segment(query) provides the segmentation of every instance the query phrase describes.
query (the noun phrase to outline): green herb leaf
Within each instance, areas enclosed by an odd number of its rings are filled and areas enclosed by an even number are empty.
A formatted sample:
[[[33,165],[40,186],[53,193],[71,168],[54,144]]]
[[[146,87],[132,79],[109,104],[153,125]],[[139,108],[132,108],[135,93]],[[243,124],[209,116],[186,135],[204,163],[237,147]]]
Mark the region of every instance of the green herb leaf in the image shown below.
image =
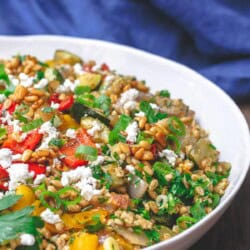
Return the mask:
[[[151,107],[150,103],[146,101],[142,101],[140,104],[140,110],[144,112],[146,116],[149,123],[154,123],[158,121],[159,120],[163,119],[167,117],[167,114],[161,113],[160,113],[156,111]]]
[[[83,158],[90,161],[94,161],[97,157],[98,153],[98,150],[97,149],[90,146],[85,145],[81,145],[76,149],[75,156],[79,158]]]
[[[88,232],[92,233],[97,232],[104,228],[104,223],[103,225],[100,219],[100,215],[99,214],[95,214],[97,215],[92,216],[92,221],[93,219],[94,224],[86,225],[86,230],[87,228]]]
[[[111,99],[107,96],[103,94],[104,95],[101,95],[97,98],[95,99],[94,103],[94,107],[102,109],[105,115],[109,115],[110,113]]]
[[[5,209],[9,208],[15,204],[21,197],[20,195],[16,195],[13,194],[5,196],[1,199],[0,200],[0,211],[4,210]]]
[[[55,211],[59,209],[60,209],[60,208],[62,204],[62,202],[58,194],[58,193],[53,192],[49,191],[45,191],[41,193],[39,197],[40,200],[42,205],[47,208],[48,208],[52,211],[54,212]],[[47,198],[53,199],[55,202],[55,207],[53,207],[47,202]]]
[[[74,91],[75,94],[77,95],[81,95],[87,92],[88,93],[92,92],[91,91],[91,88],[88,86],[77,86]]]
[[[177,117],[173,116],[168,119],[168,127],[171,132],[176,135],[180,136],[184,136],[186,132],[185,126],[181,120]]]
[[[144,230],[144,231],[146,235],[149,240],[150,244],[157,242],[161,241],[160,240],[160,234],[156,229],[152,229],[150,230]]]
[[[0,94],[5,94],[3,95],[8,96],[14,92],[15,88],[15,87],[11,82],[9,79],[8,75],[5,71],[5,67],[4,64],[0,64],[0,80],[4,81],[6,85],[5,88],[6,89],[0,90]]]
[[[146,141],[151,144],[153,143],[154,139],[155,138],[153,138],[149,135],[141,131],[138,133],[137,142],[138,143],[141,141]]]
[[[167,90],[161,90],[159,94],[160,96],[164,97],[168,97],[169,99],[170,95],[170,92]]]
[[[171,166],[172,165],[166,164],[168,163],[159,162],[155,162],[153,166],[153,169],[155,174],[159,181],[161,185],[167,185],[168,183],[166,179],[165,178],[166,175],[174,172],[174,171]]]
[[[190,208],[190,212],[193,217],[197,220],[199,220],[203,218],[206,214],[206,213],[202,204],[203,203],[201,203],[198,201]]]
[[[42,112],[46,113],[50,113],[54,111],[55,109],[51,107],[44,107],[42,110]]]
[[[182,216],[178,218],[177,217],[176,223],[177,221],[177,224],[181,230],[184,230],[196,223],[197,221],[196,219],[189,216]]]
[[[42,119],[38,118],[40,119],[36,119],[27,124],[26,124],[22,126],[22,130],[23,132],[27,132],[37,128],[39,127],[44,123]]]
[[[66,142],[62,139],[56,138],[54,138],[50,140],[49,145],[58,147],[58,148],[62,147],[65,143]]]
[[[132,119],[132,118],[126,115],[122,114],[119,119],[112,131],[110,132],[109,137],[109,142],[112,146],[113,145],[119,141],[126,142],[126,138],[120,134],[120,131],[124,131],[127,127]]]
[[[6,128],[0,128],[0,139],[2,139],[7,133],[7,132]]]

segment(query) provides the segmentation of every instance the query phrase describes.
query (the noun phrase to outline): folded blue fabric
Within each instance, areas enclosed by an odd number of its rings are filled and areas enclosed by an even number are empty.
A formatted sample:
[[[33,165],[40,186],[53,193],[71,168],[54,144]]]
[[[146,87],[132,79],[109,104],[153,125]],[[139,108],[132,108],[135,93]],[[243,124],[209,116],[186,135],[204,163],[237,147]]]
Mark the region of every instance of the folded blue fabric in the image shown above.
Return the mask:
[[[183,63],[195,69],[219,85],[234,98],[238,100],[250,100],[250,41],[250,2],[243,0],[167,0],[59,0],[48,1],[44,0],[28,0],[24,1],[14,0],[2,0],[0,6],[0,34],[18,35],[29,34],[58,34],[101,39],[133,46]]]

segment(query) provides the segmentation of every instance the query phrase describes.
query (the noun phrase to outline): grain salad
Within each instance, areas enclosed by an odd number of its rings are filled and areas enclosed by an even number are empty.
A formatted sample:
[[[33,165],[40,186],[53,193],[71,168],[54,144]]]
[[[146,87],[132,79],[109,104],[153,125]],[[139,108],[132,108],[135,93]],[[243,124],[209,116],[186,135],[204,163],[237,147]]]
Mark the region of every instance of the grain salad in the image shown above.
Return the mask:
[[[219,152],[209,139],[208,134],[196,121],[194,112],[180,99],[173,99],[166,88],[152,94],[144,81],[138,80],[134,77],[121,75],[104,63],[99,65],[94,61],[83,61],[79,56],[65,50],[56,50],[53,59],[43,62],[31,55],[17,55],[7,60],[0,60],[0,249],[93,250],[125,250],[140,249],[171,238],[192,226],[213,210],[217,206],[229,183],[230,163],[219,161]]]

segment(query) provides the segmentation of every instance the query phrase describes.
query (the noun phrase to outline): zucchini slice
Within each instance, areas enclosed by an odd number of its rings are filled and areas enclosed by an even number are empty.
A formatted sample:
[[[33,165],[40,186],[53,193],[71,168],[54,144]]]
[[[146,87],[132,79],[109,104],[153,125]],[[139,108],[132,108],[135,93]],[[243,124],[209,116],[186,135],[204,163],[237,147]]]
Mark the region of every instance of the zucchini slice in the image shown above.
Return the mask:
[[[189,154],[189,157],[195,161],[200,168],[201,168],[201,163],[203,159],[207,158],[211,158],[212,162],[214,162],[218,161],[218,155],[219,155],[218,151],[211,146],[211,141],[207,138],[201,138],[194,144]]]
[[[110,120],[109,119],[105,117],[97,111],[92,108],[90,108],[87,106],[83,104],[76,102],[75,102],[72,107],[71,110],[71,114],[74,119],[78,122],[80,123],[82,117],[87,116],[89,116],[97,119],[101,122],[105,124],[107,126],[109,126],[110,122]]]
[[[90,130],[90,132],[93,128],[93,137],[95,141],[95,142],[102,143],[108,143],[108,141],[110,130],[109,128],[97,119],[89,116],[85,117],[82,117],[81,120],[81,126],[87,130]],[[95,129],[95,128],[97,128],[96,132]]]
[[[59,81],[61,84],[64,80],[61,74],[57,69],[51,68],[46,68],[44,75],[45,73],[45,77],[49,82],[54,81]]]
[[[78,77],[79,83],[80,81],[79,85],[82,86],[88,86],[92,89],[91,90],[97,89],[96,88],[100,85],[102,77],[100,74],[91,73],[88,73],[81,75]]]
[[[54,61],[57,63],[64,64],[68,64],[73,65],[77,63],[82,63],[82,59],[78,56],[68,51],[64,50],[56,50],[54,56]]]

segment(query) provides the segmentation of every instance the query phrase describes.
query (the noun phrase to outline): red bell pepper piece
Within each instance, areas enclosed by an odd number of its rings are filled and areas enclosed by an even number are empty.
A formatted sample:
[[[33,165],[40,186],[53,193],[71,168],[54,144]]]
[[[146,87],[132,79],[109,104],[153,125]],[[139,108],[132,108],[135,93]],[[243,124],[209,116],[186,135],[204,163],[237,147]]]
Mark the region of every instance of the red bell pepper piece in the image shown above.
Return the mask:
[[[9,174],[6,169],[5,169],[0,166],[0,190],[2,190],[7,191],[8,189],[8,185],[6,185],[7,182],[6,181],[8,180],[9,176]]]
[[[71,94],[71,96],[69,96],[64,100],[60,102],[59,106],[58,110],[59,108],[59,111],[63,111],[69,109],[70,109],[74,102],[74,98]]]
[[[101,66],[101,70],[104,71],[109,71],[110,70],[108,65],[105,63],[104,62]]]
[[[50,97],[50,104],[52,102],[56,103],[60,103],[59,96],[59,94],[57,93],[53,93]]]
[[[35,179],[37,175],[41,174],[45,174],[46,172],[46,166],[37,164],[38,163],[28,163],[28,166],[29,172],[34,172],[34,177]]]
[[[71,139],[65,144],[63,146],[60,150],[61,154],[65,157],[62,160],[64,163],[65,164],[71,168],[77,168],[78,166],[87,165],[88,162],[82,159],[80,159],[76,157],[75,156],[76,149],[81,145],[86,145],[94,147],[96,147],[91,138],[84,129],[79,129],[77,132],[77,136],[75,139]]]
[[[151,147],[151,151],[156,158],[157,155],[157,150],[158,152],[157,145],[156,144],[152,144]]]
[[[11,137],[11,136],[5,140],[2,146],[5,148],[9,148],[10,149],[15,153],[20,153],[22,154],[26,149],[34,150],[37,145],[41,140],[42,139],[42,135],[37,132],[39,131],[35,130],[31,132],[27,135],[27,136],[23,142],[18,142],[12,138]]]
[[[13,114],[14,110],[15,111],[17,104],[18,103],[13,102],[12,103],[8,109],[7,109],[10,114]]]

